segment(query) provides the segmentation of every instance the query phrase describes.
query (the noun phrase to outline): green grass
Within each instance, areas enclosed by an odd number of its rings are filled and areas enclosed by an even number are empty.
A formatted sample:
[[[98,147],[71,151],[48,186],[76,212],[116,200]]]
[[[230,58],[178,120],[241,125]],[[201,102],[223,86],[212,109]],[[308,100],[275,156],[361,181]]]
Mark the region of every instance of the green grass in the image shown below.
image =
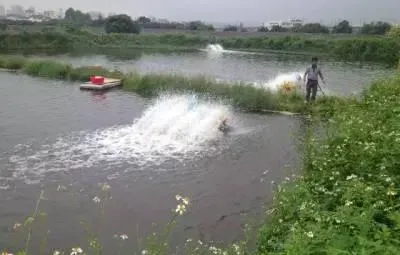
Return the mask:
[[[263,51],[290,52],[294,53],[324,56],[340,60],[352,61],[375,62],[383,63],[392,67],[396,65],[400,55],[400,41],[395,38],[384,36],[352,36],[342,37],[338,36],[324,37],[301,36],[294,34],[283,36],[273,36],[266,33],[261,36],[249,37],[243,36],[229,37],[207,36],[197,33],[179,33],[165,34],[167,33],[156,34],[146,33],[138,35],[124,34],[102,34],[89,32],[88,30],[82,30],[68,33],[55,30],[54,31],[38,32],[4,33],[0,35],[0,51],[7,52],[11,50],[25,50],[29,49],[34,50],[46,49],[51,50],[78,50],[84,48],[106,48],[131,49],[135,48],[175,50],[192,50],[203,48],[209,43],[214,42],[214,39],[228,49],[237,49],[253,51]]]
[[[23,73],[33,76],[46,77],[52,79],[60,79],[85,82],[93,75],[101,75],[109,77],[122,79],[122,88],[127,91],[131,91],[145,97],[154,97],[165,91],[172,92],[194,92],[212,98],[225,100],[238,109],[250,112],[262,112],[266,110],[285,111],[300,113],[308,113],[313,112],[320,115],[327,115],[331,114],[330,110],[335,104],[339,104],[344,100],[337,97],[330,96],[324,97],[318,97],[316,106],[311,107],[304,103],[304,96],[295,91],[293,92],[286,92],[280,91],[274,92],[266,89],[258,88],[248,84],[242,83],[221,83],[203,76],[193,77],[187,77],[175,75],[166,75],[154,74],[140,75],[136,73],[124,74],[118,71],[112,71],[99,67],[83,67],[73,68],[71,65],[47,60],[38,60],[16,56],[2,56],[0,59],[0,67],[11,69],[18,69]]]
[[[302,178],[281,186],[275,200],[274,209],[260,232],[258,246],[259,254],[398,254],[400,247],[400,204],[399,200],[400,166],[400,132],[400,74],[388,80],[375,82],[371,88],[365,92],[362,101],[349,102],[341,107],[336,108],[323,138],[312,134],[304,147],[305,164]]]

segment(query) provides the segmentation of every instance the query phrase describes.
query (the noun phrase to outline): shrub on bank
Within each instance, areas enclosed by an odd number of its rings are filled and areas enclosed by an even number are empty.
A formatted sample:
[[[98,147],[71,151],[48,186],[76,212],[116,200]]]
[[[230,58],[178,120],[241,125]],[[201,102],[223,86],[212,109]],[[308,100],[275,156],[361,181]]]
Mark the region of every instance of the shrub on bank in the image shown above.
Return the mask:
[[[24,66],[23,72],[29,75],[34,76],[46,77],[56,79],[66,79],[70,73],[72,69],[72,66],[54,61],[48,60],[43,60],[41,61],[35,61],[27,62]]]
[[[0,56],[0,68],[8,69],[12,70],[16,70],[21,69],[23,68],[26,62],[26,60],[24,57],[20,56]]]
[[[357,61],[369,61],[387,63],[388,65],[395,66],[400,55],[400,42],[394,37],[362,37],[338,38],[306,38],[295,35],[293,36],[271,37],[253,37],[217,38],[217,39],[205,36],[185,34],[145,34],[141,35],[123,34],[95,34],[87,32],[77,33],[66,33],[46,32],[42,33],[0,34],[0,50],[5,51],[14,49],[18,50],[33,49],[44,49],[51,50],[92,48],[100,47],[121,48],[139,47],[146,48],[163,48],[168,47],[183,48],[191,48],[195,49],[204,47],[209,43],[219,42],[223,47],[233,49],[256,50],[270,50],[294,52],[322,54],[342,60]]]
[[[204,77],[187,77],[175,75],[167,75],[153,74],[141,75],[133,73],[129,74],[124,74],[116,70],[111,71],[99,66],[74,68],[70,65],[48,60],[33,60],[17,56],[12,57],[0,57],[0,67],[11,69],[18,69],[29,75],[36,76],[46,77],[54,79],[62,79],[85,82],[93,75],[100,75],[112,78],[117,78],[122,79],[123,89],[135,92],[143,96],[151,97],[165,91],[188,92],[193,92],[202,94],[207,97],[226,100],[235,107],[245,111],[256,112],[261,112],[266,110],[287,111],[302,113],[312,111],[319,114],[326,109],[330,109],[335,102],[342,100],[334,97],[325,97],[319,96],[316,107],[309,107],[304,102],[304,96],[295,91],[288,92],[282,91],[274,92],[267,89],[257,88],[249,84],[241,83],[232,83],[220,82]],[[328,112],[323,115],[330,114]]]
[[[376,82],[364,95],[362,101],[348,103],[345,107],[337,108],[331,121],[324,138],[317,139],[315,133],[306,143],[303,177],[291,183],[279,187],[273,210],[270,211],[269,218],[260,232],[258,246],[260,254],[397,254],[400,249],[400,207],[399,199],[400,167],[400,134],[398,130],[400,123],[400,75],[390,80]]]

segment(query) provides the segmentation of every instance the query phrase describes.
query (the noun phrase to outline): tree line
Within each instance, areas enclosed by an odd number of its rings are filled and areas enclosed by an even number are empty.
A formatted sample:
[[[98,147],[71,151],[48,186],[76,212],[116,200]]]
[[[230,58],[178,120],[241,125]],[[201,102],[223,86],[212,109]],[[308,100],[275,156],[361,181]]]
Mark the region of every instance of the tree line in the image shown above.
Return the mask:
[[[201,30],[206,30],[211,31],[216,29],[213,26],[200,21],[192,21],[187,23],[175,22],[166,22],[154,21],[147,17],[141,16],[134,20],[128,15],[124,14],[119,14],[110,16],[106,18],[100,16],[96,19],[93,20],[88,13],[84,13],[79,10],[74,10],[72,7],[65,11],[65,16],[64,20],[68,22],[77,26],[104,26],[106,33],[139,33],[142,28],[178,29]]]
[[[269,29],[266,27],[260,27],[258,31],[263,32],[289,32],[308,33],[312,33],[331,34],[329,33],[338,34],[350,34],[354,32],[354,29],[348,20],[343,20],[334,26],[331,30],[326,26],[319,23],[309,23],[302,25],[297,25],[291,28],[288,28],[277,25],[273,26]],[[386,22],[379,21],[375,22],[368,23],[363,25],[358,33],[363,34],[378,35],[382,35],[386,34],[391,30],[392,26],[391,24]]]
[[[206,31],[215,31],[214,26],[201,21],[181,22],[155,21],[147,17],[143,16],[133,19],[128,15],[124,14],[119,14],[105,17],[100,14],[97,18],[93,19],[89,13],[85,13],[77,9],[69,8],[65,12],[64,20],[52,20],[41,22],[46,25],[67,25],[70,31],[78,29],[84,26],[102,27],[108,33],[139,33],[143,28],[148,29],[177,29],[197,31],[201,30]],[[354,28],[346,19],[337,24],[331,29],[319,23],[310,23],[302,25],[298,25],[291,28],[275,25],[270,28],[264,27],[260,27],[257,31],[264,32],[283,32],[333,34],[350,34],[354,32]],[[390,23],[379,21],[366,24],[362,26],[358,33],[362,34],[379,35],[387,34],[391,30],[392,26]],[[35,22],[23,20],[19,21],[5,20],[0,21],[0,30],[6,30],[7,25],[29,25],[37,23]],[[229,25],[222,30],[227,31],[236,31],[245,32],[248,30],[241,26]]]

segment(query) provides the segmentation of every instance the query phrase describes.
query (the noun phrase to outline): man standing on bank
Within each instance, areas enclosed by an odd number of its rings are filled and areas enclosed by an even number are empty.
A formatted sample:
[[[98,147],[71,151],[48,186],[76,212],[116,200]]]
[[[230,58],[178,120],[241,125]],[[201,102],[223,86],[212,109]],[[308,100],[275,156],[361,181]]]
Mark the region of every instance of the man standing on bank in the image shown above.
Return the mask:
[[[324,84],[326,84],[320,68],[317,65],[318,61],[318,57],[313,57],[312,60],[312,65],[306,69],[306,71],[304,75],[304,82],[306,85],[306,99],[307,103],[309,102],[310,98],[310,93],[311,95],[311,101],[315,101],[316,96],[319,84],[318,81],[318,76],[319,76]],[[307,82],[306,84],[306,80],[307,78]]]

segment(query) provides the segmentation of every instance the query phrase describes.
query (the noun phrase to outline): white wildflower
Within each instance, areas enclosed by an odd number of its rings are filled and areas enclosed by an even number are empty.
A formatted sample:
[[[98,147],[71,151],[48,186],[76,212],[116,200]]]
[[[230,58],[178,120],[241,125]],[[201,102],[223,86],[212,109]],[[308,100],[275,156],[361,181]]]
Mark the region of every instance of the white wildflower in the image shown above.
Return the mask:
[[[96,203],[100,203],[101,201],[102,200],[98,197],[96,195],[93,199],[94,202]]]
[[[148,251],[146,250],[142,250],[141,254],[144,255],[148,254]]]
[[[128,239],[128,236],[126,234],[122,234],[118,237],[120,237],[120,239],[124,240]]]
[[[179,215],[183,215],[186,211],[186,206],[182,204],[178,204],[176,209],[175,212],[181,214]]]
[[[176,200],[179,201],[183,198],[182,197],[181,195],[176,195]]]
[[[22,224],[17,222],[17,223],[14,224],[13,229],[15,230],[19,229],[22,225]]]
[[[396,191],[392,190],[388,190],[387,195],[390,196],[394,196],[398,193]]]
[[[107,191],[112,187],[106,183],[105,183],[101,185],[101,189],[104,191]]]
[[[313,232],[311,231],[307,232],[306,234],[309,238],[313,238],[314,236]]]
[[[58,185],[57,190],[58,191],[65,191],[67,188],[63,185]]]
[[[354,203],[351,201],[346,200],[345,205],[348,206],[352,205]]]
[[[237,253],[241,250],[240,249],[239,245],[235,244],[232,245],[235,250],[236,254]]]
[[[60,255],[62,253],[60,251],[56,250],[53,252],[53,255]]]
[[[189,205],[190,201],[188,197],[184,197],[186,198],[182,198],[182,200],[183,204],[188,205]]]
[[[76,255],[84,253],[82,252],[84,251],[80,248],[79,247],[75,248],[72,248],[70,255]]]
[[[346,180],[349,180],[357,178],[358,176],[354,174],[348,176],[347,175]]]

